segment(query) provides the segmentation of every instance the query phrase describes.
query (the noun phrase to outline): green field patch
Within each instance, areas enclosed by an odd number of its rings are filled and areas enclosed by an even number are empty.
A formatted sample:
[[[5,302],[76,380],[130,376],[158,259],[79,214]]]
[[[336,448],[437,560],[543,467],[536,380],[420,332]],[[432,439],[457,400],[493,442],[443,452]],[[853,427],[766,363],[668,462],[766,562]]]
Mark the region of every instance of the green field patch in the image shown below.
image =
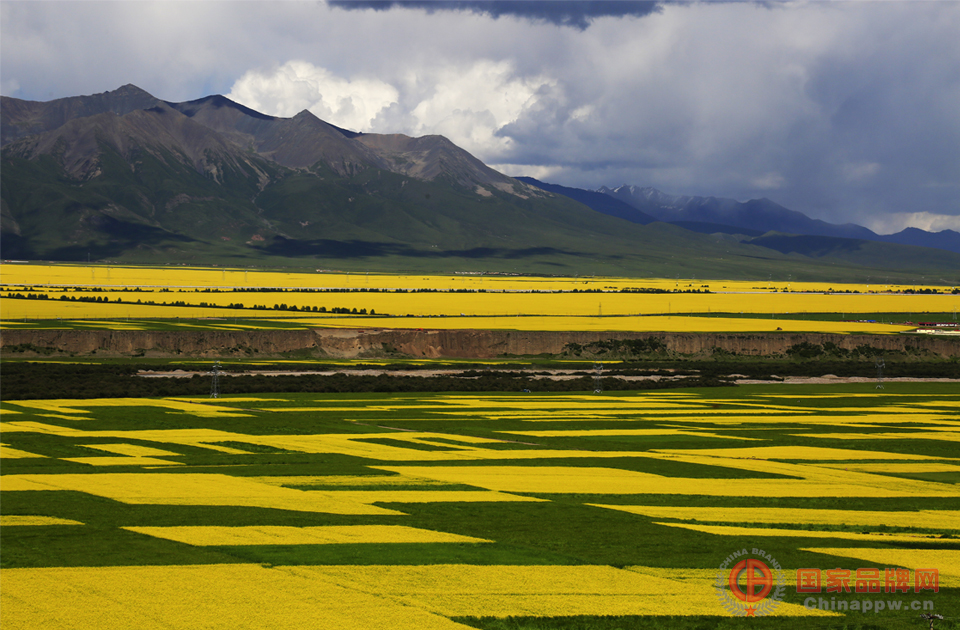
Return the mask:
[[[231,441],[222,441],[220,442],[211,442],[211,444],[217,445],[258,454],[282,454],[294,452],[286,449],[278,448],[267,445],[257,444],[245,442]]]
[[[468,485],[462,484],[430,483],[417,483],[413,483],[400,485],[390,484],[371,485],[367,484],[346,484],[333,486],[318,484],[284,484],[284,486],[303,490],[316,490],[329,491],[333,490],[352,491],[382,491],[386,492],[399,490],[410,491],[439,491],[450,492],[483,491],[483,489]]]
[[[877,471],[873,474],[879,474],[906,479],[912,479],[924,481],[929,481],[954,485],[960,484],[960,471],[940,472],[918,472],[914,473],[900,472],[889,472]]]
[[[452,452],[462,450],[464,443],[459,443],[460,448],[429,443],[418,441],[393,439],[389,438],[365,438],[357,442],[380,444],[400,448],[423,451],[441,451]],[[450,441],[454,444],[457,443]]]
[[[505,440],[503,436],[497,436],[497,434],[489,432],[483,432],[487,435],[476,435],[472,432],[470,433],[458,433],[461,435],[474,435],[477,437],[487,437],[496,441],[479,443],[474,445],[485,450],[525,450],[544,446],[541,444],[531,444],[529,440],[519,441],[515,441]],[[428,440],[433,443],[442,444],[448,444],[462,446],[467,445],[462,441],[458,441],[453,438],[432,437]]]
[[[482,461],[482,466],[513,466],[534,468],[555,466],[574,468],[609,468],[661,475],[667,477],[717,479],[794,479],[789,476],[759,471],[747,471],[722,465],[712,465],[682,462],[668,459],[625,456],[627,457],[578,457],[566,458],[500,459],[486,460]],[[420,462],[417,466],[460,466],[464,467],[477,466],[479,462],[468,460],[447,460],[438,462]]]
[[[495,543],[464,544],[460,543],[402,543],[368,544],[293,545],[273,545],[213,548],[243,561],[272,565],[418,565],[441,564],[502,565],[560,565],[581,564],[576,559],[542,549],[520,547]]]
[[[659,494],[629,495],[617,494],[563,494],[530,492],[525,495],[552,501],[572,501],[583,504],[638,505],[688,507],[772,507],[794,509],[838,509],[864,511],[915,511],[935,509],[950,510],[960,510],[960,497],[899,497],[885,498],[863,497],[780,497],[746,496],[733,498],[724,496]]]
[[[481,630],[736,630],[747,629],[778,630],[784,628],[800,630],[901,630],[905,628],[924,628],[917,620],[917,613],[907,614],[901,611],[898,615],[888,614],[881,617],[873,614],[838,619],[791,617],[733,617],[663,615],[659,616],[577,616],[539,617],[451,617],[458,623]],[[951,621],[938,622],[937,629],[954,630],[960,626]],[[792,603],[802,604],[801,600]]]

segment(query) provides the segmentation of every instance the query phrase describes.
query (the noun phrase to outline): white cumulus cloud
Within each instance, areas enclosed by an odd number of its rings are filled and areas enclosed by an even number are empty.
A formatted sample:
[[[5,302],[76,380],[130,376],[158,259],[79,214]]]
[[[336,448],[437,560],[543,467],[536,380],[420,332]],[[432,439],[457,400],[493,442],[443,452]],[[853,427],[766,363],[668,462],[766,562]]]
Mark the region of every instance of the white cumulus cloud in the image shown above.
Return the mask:
[[[227,97],[258,111],[276,116],[289,117],[307,109],[323,120],[338,126],[361,132],[404,133],[414,136],[440,134],[484,160],[495,159],[497,155],[510,148],[512,139],[499,132],[537,104],[539,92],[556,86],[556,81],[543,76],[520,76],[511,62],[482,59],[470,62],[439,61],[394,78],[389,83],[380,79],[336,75],[328,69],[300,60],[289,61],[270,70],[250,70],[234,83]]]
[[[410,130],[414,135],[439,134],[487,159],[510,146],[511,138],[496,135],[505,126],[515,121],[537,103],[537,92],[546,86],[556,85],[554,80],[540,76],[528,77],[518,76],[510,61],[495,61],[482,59],[464,67],[457,65],[445,66],[420,74],[415,81],[420,84],[427,82],[427,95],[410,111],[415,127]]]
[[[236,81],[227,97],[260,112],[283,117],[291,117],[305,109],[329,123],[355,131],[370,131],[378,115],[392,104],[396,103],[399,95],[395,87],[379,79],[363,78],[346,78],[337,76],[328,70],[305,61],[292,60],[271,71],[250,70]]]

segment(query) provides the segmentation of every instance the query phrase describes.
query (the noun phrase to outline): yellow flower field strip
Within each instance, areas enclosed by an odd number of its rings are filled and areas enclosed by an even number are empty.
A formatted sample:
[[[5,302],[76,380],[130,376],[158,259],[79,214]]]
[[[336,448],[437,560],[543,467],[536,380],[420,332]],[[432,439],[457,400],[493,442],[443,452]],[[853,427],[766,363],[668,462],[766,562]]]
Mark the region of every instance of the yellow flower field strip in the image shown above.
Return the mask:
[[[13,448],[6,444],[0,444],[0,460],[7,459],[39,458],[44,458],[44,455],[36,454]]]
[[[418,274],[303,272],[281,272],[219,267],[56,264],[17,264],[0,265],[0,283],[7,285],[108,286],[152,287],[273,287],[398,288],[517,290],[549,290],[596,289],[615,290],[640,287],[662,289],[706,289],[741,293],[783,291],[891,291],[928,289],[943,290],[943,285],[905,284],[878,284],[744,280],[602,277],[518,277],[481,274],[426,275]]]
[[[653,452],[603,452],[544,449],[516,450],[507,451],[477,447],[455,447],[449,444],[450,450],[426,451],[365,441],[374,438],[395,439],[404,432],[376,434],[343,434],[255,436],[206,429],[184,430],[170,430],[82,432],[74,429],[29,422],[7,422],[3,427],[5,431],[30,431],[61,435],[81,435],[91,438],[104,437],[169,443],[203,447],[233,453],[246,452],[214,444],[218,442],[236,441],[308,453],[338,453],[382,461],[441,461],[453,459],[519,459],[573,457],[672,457],[718,465],[756,468],[756,463],[766,458],[827,460],[834,459],[938,460],[945,459],[928,456],[889,453],[881,451],[851,451],[843,449],[819,449],[815,447],[759,447],[743,449],[706,449],[666,450]],[[449,435],[417,432],[407,439],[438,438],[448,439]],[[946,433],[937,431],[938,436]]]
[[[31,421],[9,421],[7,422],[0,422],[0,433],[24,432],[31,433],[37,433],[55,435],[85,435],[83,432],[77,429]]]
[[[960,431],[945,429],[936,429],[932,428],[925,430],[919,430],[912,432],[866,433],[825,433],[817,434],[811,433],[799,435],[796,437],[838,440],[915,440],[919,439],[941,441],[960,442]]]
[[[422,486],[433,486],[444,487],[450,485],[442,482],[424,478],[420,479],[403,475],[365,475],[351,476],[319,475],[317,476],[294,476],[252,477],[248,478],[259,483],[284,487],[313,486],[407,486],[411,485]]]
[[[269,628],[273,630],[298,630],[308,626],[324,630],[369,630],[374,627],[395,630],[470,630],[466,627],[429,611],[355,588],[345,588],[319,574],[297,574],[285,568],[266,568],[257,564],[97,567],[64,567],[29,569],[4,569],[2,603],[5,630],[32,630],[39,628],[86,630],[93,628],[176,628],[180,630],[234,630],[240,628]]]
[[[241,506],[336,514],[367,515],[397,515],[399,512],[362,503],[335,492],[309,492],[257,483],[244,478],[217,474],[91,473],[92,474],[5,475],[0,478],[0,487],[5,491],[36,490],[72,490],[131,504]]]
[[[717,416],[712,419],[705,416],[701,416],[676,419],[688,422],[696,421],[701,422],[707,422],[720,425],[733,424],[757,424],[798,423],[806,425],[826,425],[867,427],[894,424],[917,423],[944,424],[952,424],[951,420],[945,420],[944,414],[926,413],[886,414],[876,413],[858,415],[850,415],[826,413],[817,413],[811,410],[810,415],[787,415],[761,414],[730,417]]]
[[[172,461],[150,457],[129,456],[113,457],[100,457],[59,458],[67,461],[94,466],[131,466],[152,467],[175,466],[184,465],[184,462]]]
[[[464,403],[460,403],[462,408],[452,409],[448,411],[461,413],[469,409],[495,407],[499,408],[508,407],[514,410],[549,410],[553,409],[568,410],[573,405],[576,410],[592,411],[597,410],[605,410],[622,412],[667,410],[672,411],[681,411],[710,410],[709,405],[689,402],[651,402],[640,400],[621,399],[617,400],[607,400],[603,398],[595,397],[594,398],[580,401],[549,399],[529,400],[513,399],[480,400],[468,406]]]
[[[917,462],[915,463],[843,463],[839,464],[817,463],[818,467],[835,468],[860,472],[877,473],[925,473],[948,472],[960,472],[960,465],[940,462]]]
[[[947,459],[931,456],[911,454],[892,453],[884,451],[870,451],[810,446],[760,446],[756,447],[703,449],[656,449],[655,452],[671,455],[686,455],[732,459],[816,460],[818,461],[835,460],[933,460]]]
[[[888,399],[905,398],[917,398],[917,394],[900,394],[883,392],[878,394],[858,394],[851,392],[847,393],[804,395],[803,399],[818,399],[835,400],[865,398],[884,401]],[[951,405],[951,402],[960,402],[960,395],[954,394],[937,394],[937,400],[917,400],[905,401],[911,407],[939,407]],[[764,396],[768,398],[795,398],[795,396],[788,396],[780,394],[770,394]],[[864,407],[864,409],[876,409],[876,407]]]
[[[875,527],[887,526],[900,527],[913,527],[943,531],[960,531],[960,511],[952,510],[890,511],[868,511],[817,509],[710,507],[674,507],[627,505],[609,505],[591,504],[596,506],[651,517],[719,523],[805,524],[810,525],[859,525]]]
[[[819,421],[816,415],[803,415],[774,416],[761,414],[748,416],[722,416],[675,414],[659,414],[655,413],[625,417],[615,414],[606,414],[578,413],[568,414],[557,411],[551,414],[538,414],[534,412],[493,414],[481,413],[477,415],[492,420],[519,420],[525,422],[589,422],[593,421],[635,423],[643,422],[664,423],[702,424],[704,428],[711,428],[711,425],[721,425],[726,431],[728,426],[734,428],[744,424],[766,424],[775,422],[790,424],[824,424],[832,426],[842,426],[839,422]],[[457,420],[453,417],[424,417],[417,420],[432,421],[446,421]],[[755,430],[759,427],[750,427],[750,430]],[[463,420],[473,419],[464,416]]]
[[[134,457],[171,456],[178,456],[179,453],[133,444],[85,444],[80,446],[86,448],[104,451],[112,453]]]
[[[851,540],[862,542],[901,543],[952,544],[954,539],[945,539],[927,535],[909,534],[854,533],[850,532],[805,530],[774,528],[756,528],[729,526],[700,525],[696,524],[671,522],[653,522],[657,525],[689,530],[721,536],[729,536],[761,538],[772,537],[829,538]]]
[[[538,421],[550,421],[555,417],[605,417],[628,416],[622,420],[643,420],[657,418],[665,418],[672,419],[676,417],[685,418],[690,417],[708,421],[712,416],[720,420],[730,415],[744,416],[745,410],[739,409],[721,410],[705,409],[700,413],[690,409],[667,410],[649,409],[606,409],[602,408],[588,409],[568,409],[559,408],[554,411],[546,410],[539,412],[535,410],[524,411],[520,410],[484,411],[479,410],[475,413],[485,416],[496,417],[513,417]],[[809,417],[800,415],[795,412],[787,413],[775,410],[749,411],[748,417],[777,417],[783,415],[790,418]],[[463,415],[463,411],[436,410],[436,413],[451,416]],[[813,418],[813,413],[808,415]]]
[[[918,410],[915,405],[903,404],[901,400],[894,404],[865,407],[861,406],[834,406],[823,408],[812,409],[808,406],[802,405],[787,405],[781,402],[775,405],[768,405],[764,403],[748,403],[731,400],[727,401],[717,400],[714,404],[727,404],[748,407],[755,405],[760,408],[770,408],[783,409],[792,411],[811,410],[821,413],[827,413],[839,416],[854,414],[870,414],[874,415],[883,414],[903,415],[908,414],[915,414],[919,411],[925,413],[943,414],[945,412],[937,412],[924,408]]]
[[[89,416],[75,415],[67,415],[50,413],[48,414],[41,413],[35,415],[42,417],[55,418],[64,420],[77,421],[88,420],[93,419]]]
[[[608,494],[655,494],[780,497],[843,497],[960,496],[960,489],[944,484],[921,482],[896,478],[844,472],[838,475],[822,474],[826,470],[809,467],[808,478],[788,479],[712,479],[665,477],[653,474],[610,468],[541,466],[537,467],[497,466],[374,466],[382,470],[453,483],[461,483],[507,493]],[[786,470],[796,470],[802,467],[795,466]],[[720,466],[732,460],[721,460]]]
[[[753,438],[725,435],[696,430],[666,429],[626,429],[576,430],[532,431],[498,431],[498,433],[536,437],[594,437],[615,436],[626,437],[680,435],[710,438],[761,441],[763,438]]]
[[[75,408],[68,405],[74,404],[74,405],[86,402],[83,400],[54,399],[56,400],[40,400],[18,401],[7,404],[13,404],[30,409],[35,409],[60,414],[87,414],[92,413],[88,410]],[[23,413],[18,411],[17,413]]]
[[[663,579],[644,580],[638,575],[608,566],[582,565],[479,565],[434,564],[422,565],[297,567],[312,573],[317,572],[345,585],[365,585],[369,588],[393,595],[416,594],[442,595],[448,593],[479,596],[516,595],[653,595],[670,591],[675,585]]]
[[[716,568],[703,568],[699,569],[683,568],[671,568],[636,566],[628,566],[623,569],[646,575],[676,580],[685,584],[699,584],[713,587],[716,583],[718,574],[726,576]],[[960,576],[955,576],[941,572],[940,579],[940,586],[944,588],[955,588],[960,586]],[[796,578],[796,568],[784,568],[784,573],[788,584]],[[881,566],[884,568],[907,568],[902,565],[888,565]],[[916,564],[917,568],[927,568],[931,565]],[[935,550],[937,554],[947,550]],[[805,551],[817,551],[810,549],[805,549]],[[907,550],[896,549],[897,552]],[[843,549],[835,549],[836,552]],[[827,565],[821,568],[827,569]]]
[[[59,312],[63,319],[101,317],[142,318],[170,309],[212,318],[235,317],[239,313],[245,317],[298,316],[300,311],[253,310],[253,306],[269,308],[279,303],[311,308],[317,306],[365,309],[395,315],[456,317],[461,315],[505,318],[520,315],[577,317],[597,319],[598,303],[606,315],[624,316],[698,313],[777,314],[785,322],[801,322],[806,313],[847,313],[852,314],[885,312],[892,313],[947,312],[960,302],[955,294],[893,295],[889,294],[825,295],[798,293],[755,293],[747,301],[742,294],[730,293],[607,293],[603,294],[507,292],[462,293],[452,292],[411,293],[379,292],[295,292],[273,293],[227,291],[211,293],[189,291],[172,293],[150,288],[137,292],[95,291],[76,292],[56,290],[49,292],[50,299],[30,300],[3,298],[5,320]],[[193,304],[204,303],[221,307],[240,302],[249,308],[243,309],[162,306],[175,300]],[[754,323],[765,322],[775,329],[780,322],[773,318],[753,318]],[[90,302],[70,301],[69,297],[102,298],[110,301]],[[337,322],[335,313],[313,314],[324,321]],[[828,322],[807,320],[807,324],[848,325],[855,322]],[[702,317],[698,319],[730,319],[733,323],[740,318]],[[862,327],[882,325],[861,323]]]
[[[371,505],[375,503],[454,503],[467,502],[471,503],[510,502],[541,502],[546,500],[542,499],[494,491],[487,491],[479,489],[469,491],[423,490],[339,490],[322,492],[333,498],[364,505]]]
[[[420,566],[331,566],[290,567],[289,571],[305,576],[318,574],[340,585],[375,593],[447,616],[490,616],[497,617],[528,616],[545,617],[591,615],[728,615],[721,606],[710,583],[695,584],[604,566],[525,566],[424,565]],[[784,604],[776,612],[788,615],[810,615],[802,606]]]
[[[493,541],[473,537],[396,525],[353,525],[349,526],[310,526],[306,527],[268,526],[227,527],[219,526],[143,527],[124,527],[124,529],[146,535],[175,541],[196,546],[302,545],[332,544],[409,543],[488,543]]]
[[[258,402],[256,403],[267,402],[289,402],[285,398],[266,398],[243,396],[238,396],[226,395],[217,400],[221,402],[238,403]],[[208,397],[171,397],[162,399],[164,400],[177,401],[192,404],[197,404],[210,405],[212,400]],[[136,399],[125,399],[128,400],[142,400],[138,398]],[[209,363],[204,363],[201,365],[209,365]],[[283,361],[279,361],[275,363],[283,363]]]
[[[948,586],[954,588],[960,585],[960,550],[922,549],[897,549],[845,547],[841,548],[805,548],[800,550],[848,558],[854,558],[889,567],[908,568],[914,570],[920,568],[934,568],[939,569],[942,587],[944,576],[955,578]]]
[[[418,298],[416,302],[394,305],[371,306],[375,301],[364,298],[350,300],[313,297],[318,306],[356,303],[358,310],[372,308],[382,313],[416,310],[424,312],[422,317],[329,317],[289,318],[289,311],[141,305],[134,304],[63,302],[56,300],[1,300],[5,313],[0,328],[29,328],[29,322],[16,320],[57,320],[77,322],[86,319],[113,319],[108,328],[146,329],[150,324],[122,323],[123,319],[153,320],[183,318],[208,320],[225,317],[242,317],[249,320],[276,321],[293,328],[419,328],[437,330],[483,329],[498,330],[541,331],[564,330],[643,332],[758,333],[766,332],[858,334],[893,334],[910,331],[915,327],[876,323],[845,322],[817,320],[679,316],[666,315],[597,317],[564,313],[540,313],[518,317],[499,317],[478,313],[459,318],[459,302],[454,301],[444,308],[450,313],[443,314],[439,306],[433,310]],[[185,329],[218,328],[208,321],[179,323]],[[926,306],[923,310],[942,311],[954,308],[952,304]],[[512,309],[520,312],[536,306],[510,305]],[[501,311],[506,307],[490,304],[486,310]],[[709,307],[704,305],[691,305],[691,313]],[[103,323],[91,322],[91,328],[104,328]],[[867,307],[865,313],[877,310]]]
[[[231,454],[251,455],[251,452],[221,445],[216,442],[239,442],[313,454],[336,453],[379,461],[433,461],[573,458],[598,457],[611,458],[651,456],[640,452],[564,450],[549,449],[511,450],[489,449],[441,443],[433,443],[437,446],[449,447],[449,450],[422,450],[365,441],[374,438],[394,439],[403,432],[376,434],[336,434],[257,436],[207,429],[192,429],[128,431],[94,431],[84,432],[76,429],[30,422],[3,422],[2,431],[17,432],[30,432],[88,438],[116,438],[200,447]],[[438,438],[449,439],[453,437],[446,434],[420,434]]]
[[[0,407],[0,416],[21,414],[24,413],[18,410],[11,409],[4,407]]]
[[[960,485],[941,484],[892,476],[826,468],[804,463],[800,464],[761,459],[709,457],[694,455],[673,454],[669,456],[680,462],[693,464],[721,466],[729,468],[737,468],[747,471],[780,475],[784,477],[802,479],[808,486],[823,488],[823,496],[960,496]],[[777,483],[770,484],[776,488],[781,485]]]
[[[0,527],[13,526],[38,526],[61,525],[83,525],[83,523],[75,520],[46,516],[20,515],[13,515],[5,514],[0,516]]]
[[[664,449],[663,451],[655,450],[647,456],[660,456],[685,463],[741,469],[747,471],[773,474],[802,479],[813,484],[859,486],[864,489],[868,488],[888,490],[895,487],[899,490],[916,495],[924,495],[930,491],[937,491],[929,482],[906,479],[884,475],[823,467],[805,462],[801,463],[789,463],[757,456],[749,456],[723,457],[715,455],[700,455],[695,451],[708,449]],[[755,450],[761,453],[767,448],[784,448],[788,449],[792,447],[756,447],[745,451]],[[896,454],[885,454],[887,460],[897,459]],[[951,488],[951,486],[940,484],[941,488]],[[733,449],[709,449],[712,450],[735,450]],[[956,490],[960,492],[960,486]]]
[[[104,398],[100,399],[86,399],[70,400],[66,399],[33,401],[18,401],[14,404],[23,407],[59,413],[75,414],[80,413],[91,413],[89,409],[80,409],[79,407],[95,408],[104,407],[157,407],[190,414],[200,417],[213,417],[217,418],[232,417],[250,417],[249,414],[238,413],[236,409],[208,403],[194,403],[172,398],[157,399],[143,398]]]
[[[441,439],[468,444],[500,444],[503,440],[468,435],[407,431],[396,431],[387,433],[363,434],[353,434],[337,435],[337,437],[353,440],[381,439],[386,438],[399,441],[408,441],[418,443],[431,440]],[[443,444],[452,448],[458,447],[454,444]]]
[[[828,411],[837,415],[850,414],[890,414],[899,416],[919,414],[925,414],[937,416],[943,416],[945,412],[936,412],[932,410],[924,408],[919,410],[913,405],[889,405],[864,407],[852,406],[842,406],[830,407]]]

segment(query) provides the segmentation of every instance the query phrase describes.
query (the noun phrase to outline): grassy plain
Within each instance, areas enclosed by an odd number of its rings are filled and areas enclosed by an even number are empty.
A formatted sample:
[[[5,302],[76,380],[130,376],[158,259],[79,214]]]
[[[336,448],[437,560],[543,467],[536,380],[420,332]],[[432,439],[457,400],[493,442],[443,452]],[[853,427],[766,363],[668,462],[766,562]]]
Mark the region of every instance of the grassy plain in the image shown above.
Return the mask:
[[[765,386],[592,394],[274,394],[202,398],[43,400],[2,402],[0,472],[4,628],[149,627],[513,628],[922,628],[912,601],[928,601],[947,618],[937,628],[955,628],[960,596],[960,456],[960,394],[952,384],[887,383],[885,391],[866,385]],[[807,610],[794,578],[797,568],[869,568],[938,569],[939,592],[820,593],[827,600],[901,602],[902,610],[839,613]],[[763,548],[784,567],[785,595],[771,618],[731,617],[714,588],[723,561],[739,548]]]

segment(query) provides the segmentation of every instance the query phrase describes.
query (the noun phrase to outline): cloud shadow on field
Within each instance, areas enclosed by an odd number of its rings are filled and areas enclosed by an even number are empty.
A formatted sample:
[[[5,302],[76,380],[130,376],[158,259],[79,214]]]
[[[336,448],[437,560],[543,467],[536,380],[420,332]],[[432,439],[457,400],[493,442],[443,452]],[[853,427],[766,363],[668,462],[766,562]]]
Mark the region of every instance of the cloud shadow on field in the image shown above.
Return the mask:
[[[297,240],[275,237],[268,245],[255,247],[266,254],[277,256],[296,257],[312,256],[338,258],[354,258],[396,256],[420,258],[467,258],[476,259],[489,258],[520,259],[538,256],[581,256],[585,254],[549,247],[535,247],[519,249],[480,247],[457,250],[429,250],[417,249],[408,245],[354,240],[342,241],[325,239]]]

